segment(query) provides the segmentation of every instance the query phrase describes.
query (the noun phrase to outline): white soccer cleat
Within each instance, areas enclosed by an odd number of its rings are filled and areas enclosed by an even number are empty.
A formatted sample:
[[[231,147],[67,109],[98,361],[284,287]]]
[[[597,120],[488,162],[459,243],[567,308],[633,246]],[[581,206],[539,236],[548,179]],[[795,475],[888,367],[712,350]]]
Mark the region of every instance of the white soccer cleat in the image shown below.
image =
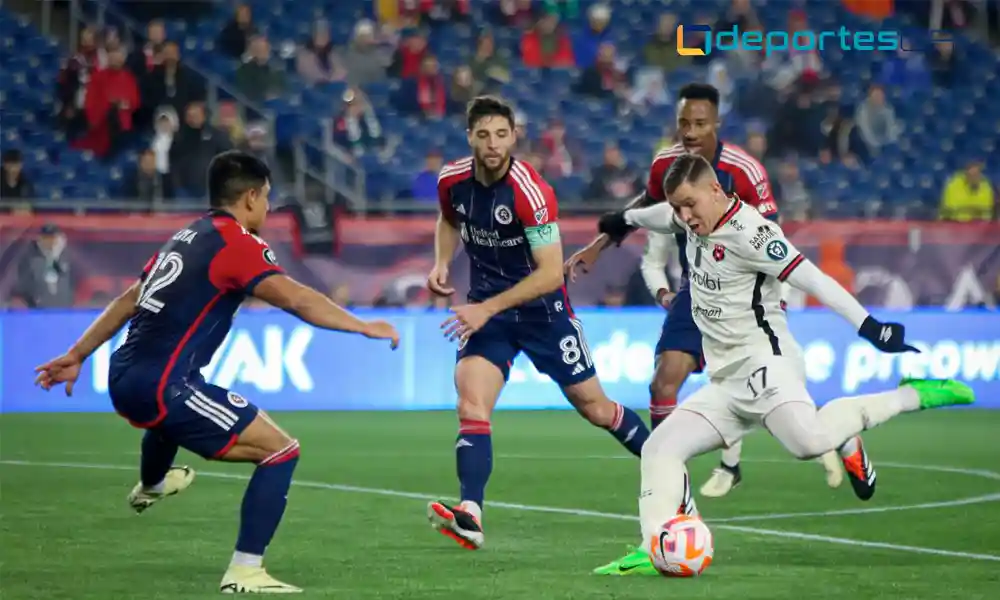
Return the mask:
[[[257,567],[238,565],[231,565],[227,570],[220,584],[220,592],[224,594],[252,593],[261,594],[286,594],[301,593],[304,589],[277,580],[270,576],[263,567]]]
[[[827,483],[830,488],[837,488],[843,483],[844,477],[840,458],[834,450],[825,454],[818,459],[826,471],[826,479]]]
[[[127,498],[129,504],[138,515],[157,502],[167,497],[180,493],[189,487],[195,478],[195,471],[188,466],[176,466],[169,469],[164,480],[164,487],[162,492],[157,492],[145,489],[141,482],[135,486]]]
[[[702,496],[711,498],[722,497],[728,494],[740,484],[742,480],[740,472],[738,468],[734,469],[721,466],[713,470],[712,474],[708,481],[699,489]]]
[[[461,504],[455,508],[442,502],[430,502],[428,506],[428,519],[433,528],[443,535],[453,540],[460,546],[469,550],[476,550],[482,547],[484,540],[484,536],[480,520],[473,511],[467,509]]]

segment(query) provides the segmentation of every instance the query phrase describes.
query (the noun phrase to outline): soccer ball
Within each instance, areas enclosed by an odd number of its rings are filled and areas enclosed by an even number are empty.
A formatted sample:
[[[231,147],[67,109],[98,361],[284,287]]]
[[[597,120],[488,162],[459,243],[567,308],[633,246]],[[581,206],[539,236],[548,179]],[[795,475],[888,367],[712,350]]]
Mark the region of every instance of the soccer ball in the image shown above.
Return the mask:
[[[712,562],[714,552],[713,537],[709,529],[700,518],[686,515],[678,515],[666,523],[651,537],[649,550],[655,567],[665,577],[695,577],[701,575]]]

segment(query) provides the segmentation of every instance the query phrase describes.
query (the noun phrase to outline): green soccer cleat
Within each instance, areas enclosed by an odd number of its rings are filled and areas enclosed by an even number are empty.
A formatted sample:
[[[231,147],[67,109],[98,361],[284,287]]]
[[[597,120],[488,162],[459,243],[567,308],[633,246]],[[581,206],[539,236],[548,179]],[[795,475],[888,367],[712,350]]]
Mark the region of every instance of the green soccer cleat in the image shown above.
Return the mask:
[[[616,576],[637,575],[656,576],[660,574],[653,565],[651,557],[644,550],[637,548],[630,548],[629,553],[622,558],[600,567],[594,569],[593,573],[600,575],[612,575]]]
[[[925,379],[905,378],[900,381],[900,387],[908,386],[914,389],[919,397],[920,406],[922,410],[958,405],[967,405],[975,402],[975,393],[969,386],[956,380],[946,379]]]

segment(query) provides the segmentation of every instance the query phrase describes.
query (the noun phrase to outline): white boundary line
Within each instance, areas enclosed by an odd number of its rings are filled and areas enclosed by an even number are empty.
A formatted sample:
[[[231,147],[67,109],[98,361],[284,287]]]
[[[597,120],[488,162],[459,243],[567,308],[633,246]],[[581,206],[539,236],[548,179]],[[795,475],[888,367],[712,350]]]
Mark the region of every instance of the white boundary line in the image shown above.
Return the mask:
[[[811,534],[807,533],[722,524],[716,524],[715,528],[757,535],[826,543],[856,547],[862,547],[993,562],[1000,562],[1000,555],[971,553],[933,548],[894,544]],[[490,507],[522,511],[628,521],[638,521],[637,516],[577,509],[498,502],[491,502]],[[300,487],[422,500],[433,500],[441,497],[424,494],[385,489],[296,480],[293,484]],[[134,466],[61,462],[45,462],[10,460],[0,460],[0,464],[18,466],[130,471],[137,470]],[[236,474],[198,471],[199,476],[235,480],[249,480],[246,476]]]

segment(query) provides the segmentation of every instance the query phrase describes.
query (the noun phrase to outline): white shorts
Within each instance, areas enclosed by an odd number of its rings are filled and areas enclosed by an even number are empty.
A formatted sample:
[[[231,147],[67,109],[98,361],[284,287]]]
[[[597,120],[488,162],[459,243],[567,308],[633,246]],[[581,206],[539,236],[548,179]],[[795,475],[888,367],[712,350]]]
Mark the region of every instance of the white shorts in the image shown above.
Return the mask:
[[[802,402],[816,407],[806,388],[801,357],[766,356],[758,358],[750,358],[733,373],[711,381],[678,406],[678,410],[686,410],[701,415],[716,429],[728,447],[734,444],[755,427],[762,427],[765,417],[778,407],[789,402]]]

